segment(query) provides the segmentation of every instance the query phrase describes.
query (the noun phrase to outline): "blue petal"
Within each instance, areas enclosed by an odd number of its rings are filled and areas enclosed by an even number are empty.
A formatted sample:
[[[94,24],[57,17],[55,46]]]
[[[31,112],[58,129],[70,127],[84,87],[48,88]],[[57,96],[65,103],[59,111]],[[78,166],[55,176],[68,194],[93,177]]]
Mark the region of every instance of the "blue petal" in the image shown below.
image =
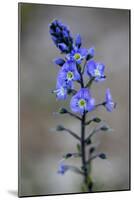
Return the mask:
[[[74,72],[74,80],[77,81],[75,80],[80,80],[80,75],[78,71],[77,72],[77,68]]]
[[[94,75],[94,71],[96,68],[96,64],[94,60],[92,60],[88,62],[86,66],[86,71],[88,75],[94,77],[95,73]]]
[[[89,53],[90,57],[94,57],[95,53],[95,49],[96,48],[92,47],[88,50],[88,55]]]
[[[64,175],[65,172],[69,169],[68,166],[65,165],[61,163],[59,166],[58,171],[59,174]]]
[[[90,98],[89,102],[87,104],[87,109],[88,111],[92,111],[95,107],[95,99],[94,98]]]
[[[86,57],[88,53],[88,50],[85,48],[81,48],[79,49],[79,53],[80,53],[82,57]]]
[[[57,78],[60,82],[63,81],[61,82],[65,81],[66,77],[66,72],[61,68],[59,71]]]
[[[82,95],[83,98],[88,100],[89,98],[90,100],[90,93],[88,89],[86,88],[82,88],[81,90],[83,94]]]
[[[54,93],[56,93],[56,96],[58,100],[65,100],[67,97],[67,91],[66,87],[63,87],[63,84],[62,86],[60,81],[57,81],[56,88],[56,90],[54,90]]]
[[[117,103],[113,102],[112,98],[109,87],[106,91],[105,102],[106,100],[105,105],[105,106],[108,112],[112,112],[116,105],[116,104]]]
[[[79,112],[78,101],[78,100],[76,95],[74,95],[71,100],[70,103],[70,107],[73,112]]]
[[[66,44],[62,43],[59,43],[58,46],[61,51],[64,52],[68,51],[68,46],[67,48]]]
[[[56,27],[56,33],[59,34],[60,34],[61,31],[59,27]]]
[[[100,63],[96,63],[96,65],[98,69],[101,73],[103,75],[104,75],[104,71],[105,67],[104,64]]]
[[[63,35],[63,37],[68,38],[69,36],[68,32],[64,30],[62,33]]]
[[[108,101],[112,101],[112,98],[111,93],[109,88],[107,88],[106,91],[106,103]]]
[[[81,38],[80,34],[77,34],[75,42],[75,44],[79,49],[81,45]]]

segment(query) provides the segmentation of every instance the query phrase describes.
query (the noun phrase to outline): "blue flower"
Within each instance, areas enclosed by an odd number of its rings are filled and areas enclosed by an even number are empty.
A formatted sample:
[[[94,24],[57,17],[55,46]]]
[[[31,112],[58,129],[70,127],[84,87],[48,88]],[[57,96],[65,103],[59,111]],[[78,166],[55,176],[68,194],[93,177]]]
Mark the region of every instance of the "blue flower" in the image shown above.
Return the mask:
[[[91,77],[89,78],[94,78],[94,79],[96,82],[105,80],[104,69],[105,71],[105,66],[101,63],[96,62],[93,60],[92,60],[88,62],[86,66],[86,73]]]
[[[64,175],[67,170],[69,169],[68,166],[67,166],[62,163],[59,165],[58,172],[59,174]]]
[[[70,104],[71,109],[73,112],[77,112],[81,114],[82,116],[84,112],[87,111],[92,111],[94,109],[95,105],[95,99],[91,97],[89,90],[86,88],[81,88],[72,98]]]
[[[114,102],[113,101],[110,91],[109,87],[106,91],[105,98],[105,103],[104,104],[108,112],[112,112],[115,107],[116,107],[116,103]]]
[[[58,100],[65,100],[67,97],[67,88],[65,84],[62,83],[64,82],[62,82],[58,80],[57,79],[56,90],[53,91],[53,93],[56,93],[56,96]]]
[[[68,27],[63,24],[58,20],[54,20],[50,25],[49,28],[49,32],[51,36],[53,41],[57,48],[58,48],[62,51],[61,52],[65,53],[69,53],[72,49],[73,41],[73,39],[68,28]]]
[[[70,55],[69,53],[66,57],[68,60],[72,60],[79,64],[80,64],[85,57],[86,57],[88,52],[87,49],[83,48],[79,48],[75,46],[71,52],[70,51]]]
[[[80,80],[80,75],[78,71],[77,70],[76,63],[72,61],[67,61],[67,63],[66,61],[60,70],[58,76],[58,80],[64,82],[64,85],[65,83],[67,87],[72,88],[72,84],[74,80],[75,81]]]
[[[77,34],[75,41],[75,45],[74,43],[72,50],[71,51],[66,57],[68,60],[72,60],[78,63],[79,65],[83,59],[87,56],[88,52],[88,50],[84,48],[80,48],[82,44],[81,38],[80,34]]]

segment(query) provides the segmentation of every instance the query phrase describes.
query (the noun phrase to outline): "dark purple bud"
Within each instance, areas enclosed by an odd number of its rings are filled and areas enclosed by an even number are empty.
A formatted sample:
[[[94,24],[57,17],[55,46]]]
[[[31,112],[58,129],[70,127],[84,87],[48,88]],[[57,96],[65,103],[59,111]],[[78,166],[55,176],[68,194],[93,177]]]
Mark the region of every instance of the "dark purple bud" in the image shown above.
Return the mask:
[[[65,45],[67,44],[61,43],[58,44],[59,49],[63,52],[67,52],[68,51],[68,47]]]
[[[54,59],[54,62],[56,65],[63,66],[63,64],[66,62],[61,58],[58,58]]]
[[[75,42],[75,44],[79,49],[81,45],[81,38],[80,34],[77,34]]]
[[[64,38],[68,38],[69,36],[68,32],[63,30],[63,32],[62,33]]]
[[[106,157],[107,159],[106,154],[102,153],[98,156],[102,159],[106,159]]]
[[[59,32],[61,32],[59,27],[56,27],[56,33],[59,34],[61,33]]]

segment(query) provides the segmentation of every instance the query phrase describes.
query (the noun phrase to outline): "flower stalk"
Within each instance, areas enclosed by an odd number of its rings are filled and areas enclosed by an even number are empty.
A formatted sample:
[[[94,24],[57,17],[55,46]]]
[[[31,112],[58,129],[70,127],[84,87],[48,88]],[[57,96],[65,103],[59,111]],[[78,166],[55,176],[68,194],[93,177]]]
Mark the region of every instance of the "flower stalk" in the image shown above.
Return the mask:
[[[106,77],[104,73],[105,69],[105,65],[100,62],[96,62],[93,60],[95,52],[94,46],[88,49],[82,48],[82,40],[80,34],[77,34],[75,41],[73,38],[68,27],[58,20],[54,20],[49,26],[50,30],[49,31],[52,39],[57,48],[59,49],[62,54],[65,54],[65,58],[57,58],[54,60],[55,64],[60,66],[59,72],[58,72],[56,84],[56,88],[53,92],[56,96],[57,100],[66,100],[69,95],[71,95],[70,106],[71,111],[65,108],[61,108],[59,111],[60,115],[66,114],[78,120],[79,120],[81,128],[80,129],[80,136],[76,133],[69,129],[61,125],[57,126],[57,131],[64,131],[68,133],[73,136],[73,138],[80,142],[77,146],[78,153],[67,153],[61,161],[59,166],[58,173],[63,175],[65,173],[70,170],[83,176],[83,183],[82,187],[84,192],[93,192],[93,188],[94,186],[91,173],[92,160],[96,159],[98,157],[102,159],[106,159],[106,155],[103,153],[96,153],[96,148],[91,140],[93,135],[100,131],[108,131],[111,129],[106,125],[102,125],[98,128],[93,129],[87,137],[86,134],[86,126],[90,126],[92,122],[101,124],[102,120],[98,117],[92,117],[90,120],[86,121],[87,114],[93,112],[97,107],[101,106],[105,107],[108,112],[112,112],[116,105],[113,101],[109,88],[106,89],[105,98],[101,103],[95,104],[95,100],[91,94],[91,85],[94,83],[98,84],[105,81]],[[69,159],[76,158],[81,158],[81,165],[80,167],[65,165],[64,162]],[[74,83],[79,83],[80,88],[76,91]],[[85,74],[88,78],[87,84],[85,81]],[[86,151],[88,147],[88,154],[87,156]]]

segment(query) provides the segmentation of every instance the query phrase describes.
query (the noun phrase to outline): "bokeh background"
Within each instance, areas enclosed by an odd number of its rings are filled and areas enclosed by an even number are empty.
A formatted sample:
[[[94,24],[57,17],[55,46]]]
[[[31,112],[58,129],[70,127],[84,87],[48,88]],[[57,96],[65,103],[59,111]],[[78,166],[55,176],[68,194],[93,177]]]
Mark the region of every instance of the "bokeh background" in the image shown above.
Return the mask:
[[[83,39],[83,46],[87,48],[94,46],[96,51],[95,60],[105,63],[107,80],[100,84],[94,84],[92,88],[92,93],[98,103],[104,99],[105,90],[108,86],[110,88],[114,99],[117,103],[117,107],[113,113],[109,113],[104,109],[100,108],[88,116],[96,115],[105,120],[115,131],[108,133],[102,133],[95,136],[93,141],[98,147],[98,151],[107,152],[107,160],[96,159],[93,163],[92,175],[95,185],[95,191],[125,190],[129,189],[129,11],[127,10],[77,7],[31,4],[20,3],[19,6],[19,54],[20,84],[20,123],[19,146],[19,194],[23,196],[56,194],[81,192],[82,177],[72,172],[68,172],[63,176],[57,175],[57,170],[59,162],[63,154],[76,151],[76,140],[68,134],[53,132],[50,129],[61,123],[80,134],[80,123],[67,116],[53,115],[61,106],[68,107],[69,101],[65,102],[61,102],[56,101],[55,96],[50,92],[55,88],[56,76],[59,68],[52,63],[54,58],[60,56],[58,49],[54,45],[49,34],[49,23],[56,18],[62,20],[62,22],[69,26],[74,37],[79,32]],[[70,159],[69,164],[74,164],[79,166],[81,162],[77,159]],[[87,133],[90,131],[87,128]]]

